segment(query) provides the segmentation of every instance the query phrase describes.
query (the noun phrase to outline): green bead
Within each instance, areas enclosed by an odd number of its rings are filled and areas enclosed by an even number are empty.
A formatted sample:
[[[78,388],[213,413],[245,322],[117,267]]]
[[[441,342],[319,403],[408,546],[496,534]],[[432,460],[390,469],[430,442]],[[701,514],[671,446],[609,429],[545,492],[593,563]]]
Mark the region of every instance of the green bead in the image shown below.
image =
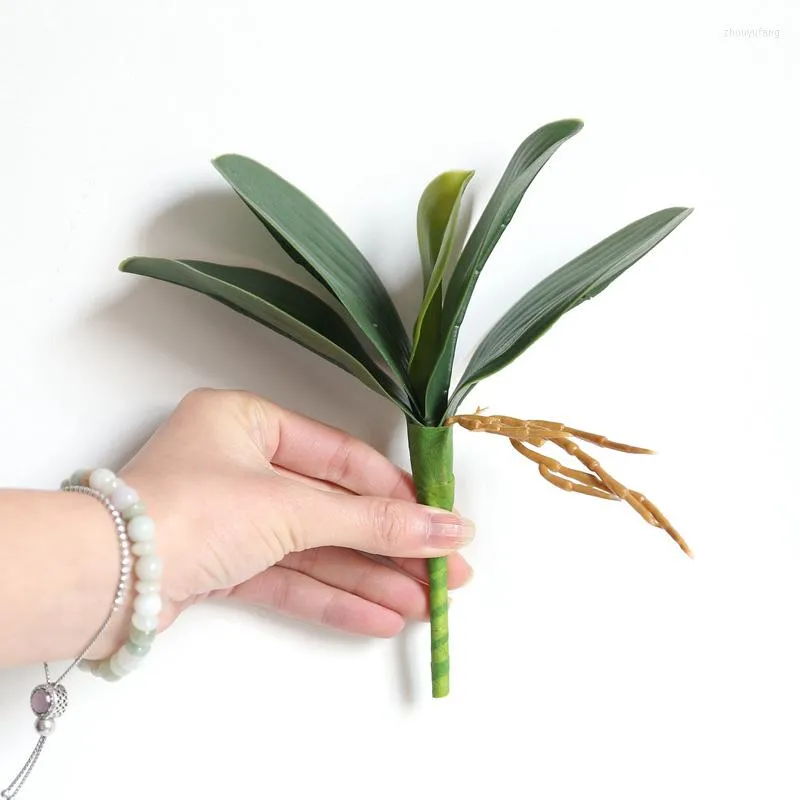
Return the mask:
[[[136,644],[129,640],[125,645],[125,649],[133,656],[139,658],[143,658],[150,652],[150,645],[142,645]]]
[[[88,486],[88,478],[91,473],[91,470],[85,469],[79,469],[74,472],[69,479],[69,483],[72,485],[76,485]]]
[[[123,520],[129,521],[135,517],[146,515],[146,507],[140,500],[124,510],[122,513]]]
[[[108,659],[101,662],[95,673],[98,676],[108,681],[113,682],[120,680],[122,676],[119,675],[112,670]]]
[[[154,640],[156,635],[155,631],[144,632],[134,627],[131,627],[129,637],[129,641],[133,646],[145,647],[149,648]]]

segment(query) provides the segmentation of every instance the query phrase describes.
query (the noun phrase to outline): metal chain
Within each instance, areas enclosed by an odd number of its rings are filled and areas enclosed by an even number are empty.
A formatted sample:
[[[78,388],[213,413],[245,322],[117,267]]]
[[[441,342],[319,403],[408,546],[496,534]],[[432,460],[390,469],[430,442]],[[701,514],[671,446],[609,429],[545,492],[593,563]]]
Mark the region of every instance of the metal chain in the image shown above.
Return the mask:
[[[120,582],[111,608],[100,627],[78,656],[72,661],[55,681],[51,680],[48,662],[43,663],[46,683],[47,687],[60,687],[66,692],[61,682],[81,661],[107,628],[115,613],[123,604],[130,571],[125,569],[124,553],[128,548],[129,542],[124,521],[119,511],[104,494],[89,487],[71,484],[62,486],[63,491],[79,493],[94,497],[102,503],[111,515],[115,524],[122,552],[123,560]],[[22,768],[6,789],[0,791],[1,800],[12,800],[23,786],[33,770],[40,756],[47,739],[47,735],[42,735]]]
[[[10,800],[15,797],[22,787],[32,771],[38,759],[47,740],[47,736],[41,736],[25,764],[17,775],[7,788],[0,793],[0,797],[4,800]]]
[[[63,486],[62,491],[82,494],[92,496],[101,502],[112,516],[118,531],[120,542],[128,542],[121,514],[106,496],[92,488],[80,485]],[[68,666],[54,682],[50,680],[48,663],[44,661],[44,670],[47,684],[60,684],[66,676],[74,669],[100,637],[103,634],[121,603],[117,603],[116,598],[104,621],[96,633],[78,656]]]
[[[110,623],[117,608],[115,605],[109,612],[101,626],[95,635],[79,656],[69,665],[55,681],[50,681],[49,668],[48,663],[44,661],[44,670],[47,683],[51,685],[61,684],[63,680],[80,662],[88,651],[96,642],[104,632]]]

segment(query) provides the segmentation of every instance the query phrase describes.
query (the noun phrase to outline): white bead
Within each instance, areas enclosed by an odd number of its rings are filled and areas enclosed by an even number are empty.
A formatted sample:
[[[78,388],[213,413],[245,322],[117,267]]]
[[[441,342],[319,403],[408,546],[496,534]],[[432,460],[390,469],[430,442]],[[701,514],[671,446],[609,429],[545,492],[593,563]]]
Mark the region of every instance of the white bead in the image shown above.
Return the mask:
[[[139,501],[139,494],[132,488],[122,483],[113,491],[110,499],[112,504],[120,511],[122,511]]]
[[[108,666],[113,673],[121,677],[126,676],[131,670],[119,661],[119,655],[121,651],[116,651],[110,658],[108,662]]]
[[[152,541],[155,536],[155,523],[149,516],[138,516],[129,521],[127,528],[128,537],[133,541]]]
[[[134,602],[134,611],[139,614],[145,617],[156,617],[160,612],[162,608],[162,601],[159,594],[151,593],[147,594],[141,594],[137,596]]]
[[[136,563],[135,570],[136,575],[140,580],[150,581],[159,580],[163,573],[163,563],[159,557],[154,554],[139,557]]]
[[[160,594],[161,588],[160,582],[156,581],[137,581],[135,584],[135,588],[136,592],[142,595],[151,594]]]
[[[158,626],[158,618],[156,617],[144,616],[134,612],[131,622],[132,626],[145,633],[156,630]]]
[[[136,556],[143,556],[155,553],[156,549],[154,541],[145,541],[143,542],[135,542],[131,548],[131,552]]]
[[[107,496],[111,494],[114,488],[114,483],[117,479],[113,472],[107,469],[101,468],[93,471],[89,477],[89,486],[99,492]]]

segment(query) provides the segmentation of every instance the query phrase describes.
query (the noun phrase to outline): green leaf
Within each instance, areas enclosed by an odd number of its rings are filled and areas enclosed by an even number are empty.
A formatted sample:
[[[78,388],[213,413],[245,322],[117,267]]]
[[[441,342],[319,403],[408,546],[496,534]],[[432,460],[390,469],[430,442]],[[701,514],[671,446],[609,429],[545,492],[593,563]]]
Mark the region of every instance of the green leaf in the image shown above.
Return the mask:
[[[417,216],[417,229],[425,289],[427,290],[432,279],[436,283],[436,272],[440,272],[438,283],[441,283],[445,265],[451,251],[456,231],[461,200],[468,183],[474,175],[474,171],[448,171],[434,178],[425,189],[419,201]]]
[[[476,350],[449,404],[445,416],[452,415],[471,389],[481,380],[505,367],[544,333],[566,312],[598,294],[676,228],[692,212],[691,208],[669,208],[654,213],[628,225],[583,253],[547,277],[520,299],[493,327]]]
[[[342,318],[328,305],[309,291],[279,277],[256,269],[229,266],[194,260],[175,260],[159,258],[133,257],[120,264],[121,271],[154,278],[202,293],[296,342],[355,376],[371,389],[391,400],[410,418],[415,418],[405,393],[372,359]]]
[[[341,303],[364,334],[372,343],[401,382],[406,383],[410,343],[397,311],[384,286],[367,260],[346,235],[323,210],[299,190],[268,168],[244,156],[229,154],[213,159],[214,166],[266,227],[285,251],[324,285]]]
[[[417,217],[418,238],[424,282],[424,295],[414,330],[413,345],[410,363],[410,380],[415,396],[421,401],[424,397],[427,382],[441,348],[442,283],[457,232],[461,202],[466,187],[475,172],[469,171],[450,171],[440,175],[427,186],[419,202]]]
[[[444,413],[459,330],[479,275],[492,251],[512,218],[528,187],[539,172],[559,147],[583,127],[581,120],[567,119],[548,124],[531,134],[517,149],[454,267],[451,279],[445,295],[443,314],[444,344],[428,384],[425,403],[426,415],[438,416]]]

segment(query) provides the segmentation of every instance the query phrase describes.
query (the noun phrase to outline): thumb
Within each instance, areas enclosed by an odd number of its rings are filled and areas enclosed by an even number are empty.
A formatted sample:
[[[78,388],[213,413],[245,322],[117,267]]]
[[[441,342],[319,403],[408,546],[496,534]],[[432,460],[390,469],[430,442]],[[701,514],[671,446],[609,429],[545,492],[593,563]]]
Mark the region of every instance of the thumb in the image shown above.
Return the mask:
[[[391,557],[407,557],[428,558],[444,555],[472,541],[475,533],[474,523],[454,513],[397,499],[349,495],[303,487],[298,493],[288,523],[288,533],[296,548],[301,550],[327,546],[338,546]]]

